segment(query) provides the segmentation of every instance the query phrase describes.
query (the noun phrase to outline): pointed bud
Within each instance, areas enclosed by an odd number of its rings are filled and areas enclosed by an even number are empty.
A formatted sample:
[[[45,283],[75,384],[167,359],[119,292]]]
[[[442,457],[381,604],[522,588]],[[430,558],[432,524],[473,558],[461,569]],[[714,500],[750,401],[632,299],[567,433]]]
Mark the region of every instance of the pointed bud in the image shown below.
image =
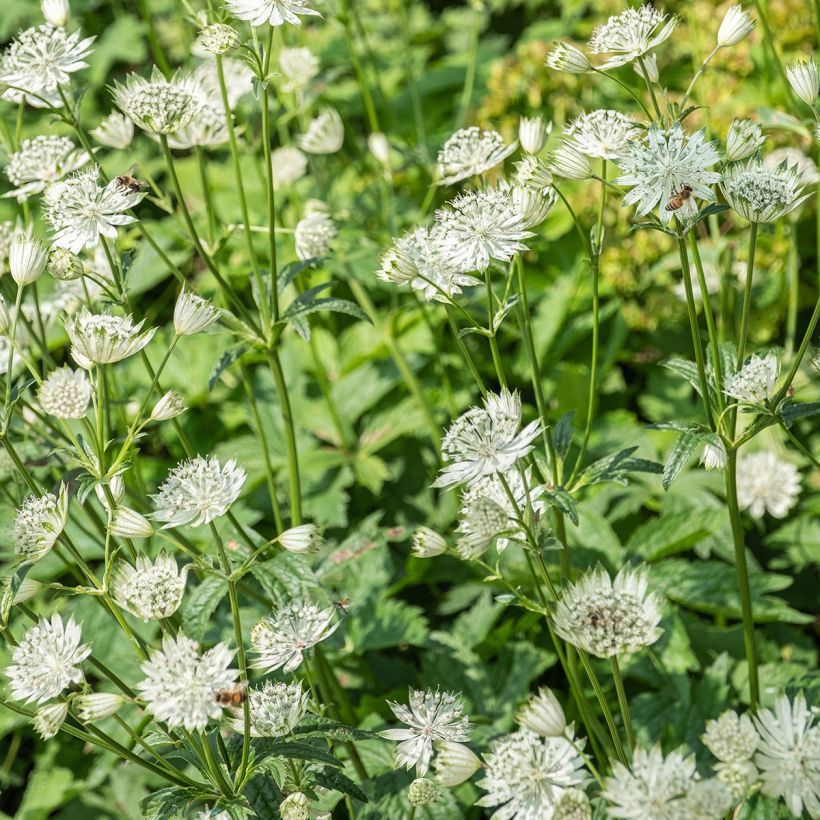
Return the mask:
[[[39,241],[34,238],[30,229],[24,233],[16,235],[10,244],[9,255],[9,266],[12,277],[19,287],[23,287],[37,280],[45,268],[48,257],[47,251]]]
[[[68,0],[41,0],[41,9],[45,22],[56,27],[65,27],[68,21],[70,14],[70,9]]]
[[[551,130],[551,124],[547,124],[540,115],[530,118],[522,117],[519,123],[519,141],[522,148],[526,153],[533,155],[540,153],[543,149]]]
[[[725,14],[717,35],[717,44],[719,48],[733,46],[740,42],[748,36],[754,28],[755,23],[752,19],[749,11],[737,4],[730,7]]]
[[[81,719],[87,722],[99,721],[113,715],[126,700],[118,694],[108,693],[91,693],[76,697],[73,702]]]
[[[592,69],[592,65],[586,56],[581,50],[574,46],[564,42],[559,42],[551,53],[546,57],[546,65],[552,69],[564,72],[576,74],[586,73]]]
[[[371,153],[377,161],[385,167],[389,167],[390,153],[390,146],[387,138],[384,133],[377,132],[369,135],[368,140],[368,147]]]
[[[519,726],[544,737],[558,737],[563,736],[566,728],[566,721],[563,710],[558,700],[549,688],[543,686],[518,713],[517,720]]]
[[[316,550],[323,542],[322,536],[318,528],[313,524],[304,524],[289,529],[280,534],[277,539],[280,545],[289,552],[298,553],[304,553]]]
[[[587,159],[568,142],[564,142],[550,155],[549,160],[550,168],[555,175],[572,180],[579,180],[588,178],[591,174],[591,168]]]
[[[1,294],[0,296],[0,336],[5,336],[9,334],[11,326],[11,318],[7,304]]]
[[[426,527],[422,526],[417,528],[413,535],[412,546],[412,551],[415,556],[421,558],[430,558],[438,556],[444,553],[447,549],[447,543],[443,537],[435,531]]]
[[[482,766],[481,760],[464,744],[452,741],[444,741],[435,745],[438,753],[434,762],[436,782],[443,786],[450,788],[457,786],[466,781]]]
[[[34,728],[43,740],[47,740],[54,737],[59,731],[66,717],[68,710],[68,705],[64,702],[59,702],[41,707],[37,712],[34,719]]]
[[[654,54],[646,54],[643,59],[643,66],[639,63],[633,63],[633,70],[642,80],[646,77],[651,83],[656,84],[659,82],[659,71],[657,61],[657,56]]]
[[[734,120],[729,128],[726,145],[726,160],[731,161],[737,161],[747,158],[757,150],[765,141],[760,124],[748,119]]]
[[[166,392],[157,402],[151,412],[150,419],[153,421],[162,421],[169,420],[178,416],[187,409],[183,399],[179,393],[173,389]]]
[[[110,527],[110,531],[113,535],[126,538],[148,538],[154,534],[154,529],[150,522],[143,516],[137,512],[127,507],[121,507],[117,509]]]
[[[796,95],[804,102],[813,107],[820,92],[820,75],[818,75],[818,65],[812,60],[800,63],[796,63],[786,68],[786,74],[789,82]]]
[[[95,492],[101,504],[108,512],[112,511],[106,488],[110,494],[113,501],[113,506],[117,508],[124,497],[125,491],[124,481],[121,475],[114,475],[108,482],[95,485]]]
[[[222,311],[214,306],[209,300],[183,288],[176,302],[174,313],[174,326],[177,334],[181,336],[196,334],[205,330],[215,323],[221,315]]]
[[[29,578],[25,578],[21,582],[14,595],[13,604],[18,604],[26,602],[35,596],[43,586],[41,583]]]

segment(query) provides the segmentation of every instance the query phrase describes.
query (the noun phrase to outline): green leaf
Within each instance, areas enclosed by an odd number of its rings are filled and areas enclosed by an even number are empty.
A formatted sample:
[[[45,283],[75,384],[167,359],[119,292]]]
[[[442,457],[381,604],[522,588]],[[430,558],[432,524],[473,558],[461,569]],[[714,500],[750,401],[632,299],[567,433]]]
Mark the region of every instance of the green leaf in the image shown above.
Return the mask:
[[[185,809],[194,796],[190,790],[182,787],[175,786],[164,788],[152,793],[140,803],[145,820],[176,820],[185,816]]]
[[[701,392],[698,370],[696,363],[677,357],[673,357],[668,359],[662,360],[659,364],[663,367],[670,370],[689,382],[694,389],[700,396]]]
[[[311,259],[296,261],[290,263],[281,269],[277,278],[277,290],[280,296],[284,292],[288,285],[303,271],[319,267],[322,262],[322,257],[316,257]]]
[[[294,734],[310,734],[317,733],[328,739],[342,741],[371,740],[377,737],[374,733],[351,727],[330,718],[309,713],[294,729]]]
[[[555,425],[552,432],[554,448],[559,459],[565,459],[570,447],[573,435],[573,422],[575,415],[575,411],[571,410],[562,416]]]
[[[687,550],[716,531],[728,521],[724,509],[699,511],[696,516],[689,510],[664,515],[647,522],[635,529],[626,545],[627,552],[632,555],[638,555],[650,562]]]
[[[318,785],[349,795],[359,801],[365,803],[369,802],[367,796],[357,784],[341,772],[333,768],[326,767],[321,771],[317,772],[313,772],[313,778]]]
[[[208,390],[212,391],[222,373],[241,357],[248,349],[248,345],[243,342],[232,346],[225,351],[220,357],[213,369],[208,380]]]
[[[271,818],[271,820],[278,820],[281,816],[279,812],[279,806],[285,796],[279,788],[271,775],[266,772],[257,772],[248,782],[245,786],[243,794],[254,811],[257,818]]]
[[[303,556],[287,552],[280,552],[272,559],[254,565],[251,569],[252,574],[275,604],[281,605],[292,599],[310,598],[313,593],[320,589],[320,585],[311,567],[308,559]]]
[[[299,306],[297,310],[292,310],[293,303],[283,315],[286,320],[290,321],[295,317],[302,317],[316,312],[325,311],[347,314],[372,324],[370,317],[355,303],[349,300],[333,297],[316,299],[309,303]]]
[[[578,515],[575,503],[571,495],[562,486],[544,490],[543,497],[550,505],[555,507],[568,516],[574,525],[578,526]]]
[[[820,414],[820,402],[800,403],[785,402],[778,410],[787,427],[791,426],[795,420]]]
[[[187,636],[195,640],[200,641],[205,633],[208,623],[219,604],[228,591],[226,581],[218,576],[208,575],[186,598],[182,613],[184,629]]]
[[[347,636],[356,651],[361,652],[385,649],[406,644],[419,646],[423,644],[428,632],[427,622],[422,609],[399,600],[379,598],[365,611],[351,612],[346,622]]]
[[[14,575],[6,577],[2,579],[2,595],[0,595],[0,625],[4,627],[9,623],[9,616],[17,593],[23,580],[31,568],[31,563],[20,567]]]
[[[694,451],[699,447],[703,439],[703,433],[697,430],[686,430],[679,435],[664,467],[663,474],[663,484],[664,490],[668,490],[671,484],[686,464]]]
[[[328,751],[325,740],[317,737],[315,744],[308,739],[301,741],[279,741],[269,738],[253,738],[251,743],[258,760],[263,760],[269,757],[281,757],[322,763],[336,767],[341,767],[343,763]]]

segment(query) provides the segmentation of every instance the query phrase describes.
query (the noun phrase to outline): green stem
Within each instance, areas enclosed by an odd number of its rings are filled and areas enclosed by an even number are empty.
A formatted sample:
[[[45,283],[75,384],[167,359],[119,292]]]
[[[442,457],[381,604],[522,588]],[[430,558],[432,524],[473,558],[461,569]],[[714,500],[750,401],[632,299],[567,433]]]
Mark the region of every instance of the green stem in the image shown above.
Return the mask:
[[[776,394],[771,400],[772,406],[777,406],[786,395],[798,370],[804,356],[810,344],[820,318],[820,297],[818,297],[811,317],[807,328],[797,352],[792,362],[784,382]],[[820,261],[818,265],[820,268]]]
[[[268,359],[278,395],[283,421],[288,469],[290,493],[291,517],[291,526],[296,526],[300,524],[302,519],[301,504],[301,484],[294,422],[290,400],[285,379],[277,349],[273,348],[268,351]]]
[[[481,27],[483,19],[483,12],[478,7],[473,10],[473,24],[469,48],[467,68],[461,97],[454,125],[456,130],[463,127],[473,94],[477,69],[478,48],[479,44]]]
[[[795,226],[789,226],[789,250],[786,263],[787,316],[786,325],[786,337],[784,358],[789,359],[794,352],[796,339],[799,285],[799,273],[798,269],[799,261]]]
[[[338,19],[343,23],[345,40],[349,53],[368,121],[368,125],[371,133],[380,132],[379,119],[357,48],[352,28],[352,15],[351,0],[343,0],[342,4],[343,10]]]
[[[638,62],[641,68],[641,73],[644,80],[652,102],[658,121],[662,121],[663,117],[657,101],[657,98],[651,81],[648,74],[643,57],[639,55]]]
[[[213,247],[216,235],[217,227],[217,217],[212,199],[210,182],[209,182],[204,154],[201,146],[195,146],[194,150],[200,179],[200,183],[208,217],[208,235],[209,245]]]
[[[630,714],[628,701],[626,695],[623,682],[618,663],[617,656],[612,656],[610,660],[612,673],[614,681],[621,713],[625,728],[630,749],[635,749],[635,737]]]
[[[138,0],[139,13],[146,27],[146,34],[154,61],[166,77],[170,77],[171,71],[170,66],[161,47],[154,22],[155,15],[148,5],[147,0]]]
[[[746,274],[739,340],[737,354],[736,369],[740,369],[744,364],[748,340],[749,320],[751,309],[751,296],[754,268],[758,223],[751,222]]]
[[[488,339],[491,351],[493,361],[497,377],[502,388],[506,388],[507,384],[502,361],[495,334],[494,321],[495,306],[494,305],[494,297],[491,282],[491,274],[489,265],[485,272],[485,280],[487,299],[488,326],[489,330]]]
[[[680,102],[679,106],[682,112],[683,111],[695,85],[698,80],[703,74],[707,66],[720,49],[720,46],[715,46],[711,52],[707,56],[700,66],[686,90]]]
[[[461,355],[468,367],[482,395],[486,395],[487,391],[486,387],[482,379],[475,362],[466,345],[459,333],[459,329],[456,323],[450,306],[445,304],[446,315],[455,341]]]
[[[265,82],[263,86],[262,99],[262,143],[266,182],[266,203],[268,219],[268,248],[271,283],[270,291],[273,310],[273,322],[279,322],[279,306],[277,280],[276,214],[274,178],[271,159],[269,98],[270,94],[269,84]],[[268,315],[268,297],[263,286],[259,293],[259,300],[262,313],[262,322],[266,335],[269,331],[270,319]],[[269,35],[264,65],[266,76],[269,69],[275,27],[270,26]]]

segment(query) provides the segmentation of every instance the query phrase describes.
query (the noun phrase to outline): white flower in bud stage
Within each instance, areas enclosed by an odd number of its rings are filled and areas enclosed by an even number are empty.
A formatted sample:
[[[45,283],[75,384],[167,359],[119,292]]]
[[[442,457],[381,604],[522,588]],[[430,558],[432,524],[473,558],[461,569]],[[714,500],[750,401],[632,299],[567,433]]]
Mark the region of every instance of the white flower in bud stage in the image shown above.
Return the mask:
[[[373,157],[386,169],[389,169],[390,161],[390,143],[387,136],[383,133],[379,132],[373,132],[368,137],[368,149]]]
[[[84,371],[71,369],[68,365],[52,371],[40,385],[38,396],[38,400],[41,407],[44,412],[61,419],[81,418],[85,416],[92,392],[92,387]]]
[[[438,154],[436,165],[436,173],[439,185],[450,185],[473,176],[479,176],[488,170],[498,165],[517,148],[517,144],[506,145],[500,134],[491,130],[483,130],[477,127],[470,127],[455,132],[444,144]]]
[[[282,820],[309,820],[310,814],[308,797],[302,792],[293,792],[286,797],[280,804],[278,808]]]
[[[92,693],[80,695],[73,699],[73,704],[82,720],[88,722],[99,721],[111,716],[125,703],[125,699],[120,695],[112,693]]]
[[[433,762],[436,782],[448,788],[452,788],[470,779],[474,773],[482,767],[482,762],[465,744],[454,741],[445,740],[435,743],[436,756]]]
[[[53,26],[60,26],[64,27],[67,23],[70,15],[70,8],[68,0],[41,0],[41,9],[45,22]]]
[[[49,185],[83,166],[89,159],[89,154],[79,148],[67,137],[51,135],[39,135],[31,139],[23,140],[18,150],[9,155],[6,167],[6,174],[11,183],[18,187],[2,196],[16,198],[18,202],[23,202],[29,197],[42,191]]]
[[[223,708],[214,695],[217,691],[231,687],[238,676],[238,670],[230,667],[234,655],[225,643],[220,643],[204,653],[200,653],[198,644],[181,633],[174,637],[167,635],[162,640],[162,650],[154,651],[141,668],[146,677],[138,686],[147,705],[147,709],[156,719],[166,722],[169,728],[181,726],[189,731],[204,730],[210,719],[218,719],[222,714]]]
[[[34,719],[34,727],[36,732],[43,740],[47,740],[57,735],[64,722],[68,712],[68,704],[64,702],[59,702],[41,707],[38,709]]]
[[[120,150],[124,150],[130,146],[134,136],[134,124],[131,119],[119,112],[114,111],[101,121],[90,133],[98,143],[104,146]]]
[[[540,431],[540,422],[536,420],[521,429],[522,413],[520,395],[503,389],[500,394],[488,393],[484,401],[484,407],[473,407],[460,416],[449,428],[442,443],[443,459],[449,463],[434,483],[433,487],[449,487],[472,482],[480,477],[506,471],[532,450],[532,443]]]
[[[253,627],[251,634],[251,643],[258,656],[254,666],[267,672],[273,671],[281,668],[285,673],[292,672],[301,664],[304,652],[329,637],[338,628],[339,623],[332,623],[335,612],[334,608],[322,610],[314,604],[304,601],[292,601],[261,620]]]
[[[552,691],[546,687],[542,687],[530,699],[518,713],[516,717],[516,721],[520,727],[543,737],[564,737],[567,728],[566,719],[560,703]]]
[[[414,531],[411,550],[416,557],[423,558],[429,558],[436,557],[443,554],[447,549],[447,543],[443,537],[435,531],[425,526],[420,526]]]
[[[0,294],[0,337],[6,337],[10,332],[12,320],[7,304],[4,298]]]
[[[310,7],[307,0],[226,0],[226,8],[239,19],[246,20],[253,26],[257,27],[267,23],[275,27],[287,23],[297,26],[301,25],[300,15],[306,15],[321,16],[319,12]]]
[[[718,439],[715,443],[708,442],[705,445],[700,459],[706,470],[721,470],[725,469],[727,461],[727,454],[725,446],[722,441]]]
[[[646,54],[643,59],[643,64],[637,63],[633,63],[633,70],[643,82],[647,77],[650,83],[659,83],[659,72],[656,54]]]
[[[120,506],[115,513],[110,528],[111,533],[117,536],[134,539],[135,538],[147,538],[152,536],[155,532],[154,528],[148,520],[138,512],[126,507]]]
[[[786,67],[786,76],[792,88],[797,96],[808,105],[814,107],[815,103],[820,92],[820,75],[817,64],[812,60],[800,62]]]
[[[295,146],[283,146],[274,150],[271,154],[271,160],[274,185],[278,187],[292,184],[307,173],[308,161],[304,153]]]
[[[784,162],[774,168],[770,168],[761,159],[751,159],[744,163],[730,165],[725,171],[720,186],[727,203],[740,215],[751,222],[762,223],[773,222],[795,209],[811,196],[811,192],[803,193],[803,180],[799,168],[795,165],[790,167]]]
[[[286,550],[293,553],[305,553],[312,552],[318,549],[324,542],[320,531],[316,525],[308,523],[290,528],[281,533],[277,538],[278,543]]]
[[[428,690],[424,691],[410,689],[408,706],[388,701],[390,707],[397,719],[406,724],[408,728],[387,729],[379,733],[385,739],[400,741],[396,748],[396,764],[410,769],[415,767],[417,776],[421,777],[427,772],[433,755],[434,742],[447,741],[464,741],[468,740],[469,720],[464,713],[461,696],[454,693]]]
[[[176,333],[181,336],[194,335],[211,327],[221,316],[222,310],[217,308],[207,299],[198,295],[184,287],[176,300],[173,320]]]
[[[743,9],[741,5],[735,4],[728,8],[721,23],[717,36],[717,45],[721,48],[734,46],[747,37],[754,30],[755,23],[748,10]]]
[[[285,92],[294,92],[305,88],[314,77],[320,72],[320,61],[308,47],[294,47],[292,48],[284,48],[280,51],[279,60],[279,67],[285,80],[282,86]]]
[[[478,806],[498,807],[493,817],[523,820],[552,817],[557,803],[568,789],[582,786],[587,777],[583,769],[584,763],[576,748],[565,738],[542,738],[531,732],[522,730],[502,737],[493,744],[491,751],[485,758],[486,766],[485,776],[477,784],[488,793],[476,802]]]
[[[790,167],[797,167],[802,185],[813,185],[820,181],[820,173],[813,159],[794,147],[784,147],[775,150],[763,157],[763,161],[767,168],[776,169],[784,164]]]
[[[290,734],[306,713],[310,694],[303,691],[300,683],[290,683],[266,681],[260,686],[248,691],[248,698],[250,717],[250,734],[254,737],[280,737]],[[232,724],[237,733],[244,731],[244,717],[241,713]]]
[[[78,365],[86,369],[93,365],[109,364],[117,362],[134,354],[146,346],[153,338],[156,328],[142,329],[144,320],[135,325],[130,316],[121,317],[110,314],[93,314],[84,308],[78,314],[64,318],[65,329],[71,343],[71,356]]]
[[[181,462],[171,470],[167,478],[152,497],[156,511],[153,515],[154,520],[164,523],[162,529],[186,525],[197,526],[208,523],[225,514],[238,497],[246,479],[246,472],[231,459],[223,467],[216,458],[198,456]]]
[[[209,54],[220,55],[236,50],[242,43],[237,31],[229,25],[221,23],[215,23],[204,26],[200,31],[197,41],[199,47]]]
[[[58,696],[71,684],[81,682],[84,678],[79,665],[91,653],[91,647],[81,643],[81,631],[72,618],[64,625],[60,614],[54,613],[50,620],[42,619],[34,626],[27,630],[24,637],[12,652],[12,665],[7,668],[5,674],[10,678],[11,694],[14,699],[30,702],[42,703]]]
[[[125,496],[125,485],[124,480],[121,474],[112,475],[108,480],[97,482],[94,487],[95,493],[100,503],[107,512],[112,513],[120,504]]]
[[[628,8],[616,16],[611,16],[606,23],[598,26],[594,29],[589,45],[593,53],[611,53],[615,55],[601,65],[600,69],[606,69],[620,66],[642,57],[669,38],[677,27],[679,20],[655,9],[652,5],[646,4],[638,8]]]
[[[560,177],[572,180],[579,180],[588,178],[592,173],[590,164],[584,155],[570,142],[564,141],[549,155],[548,165],[551,172]]]
[[[776,518],[784,518],[792,507],[796,505],[800,492],[800,473],[794,465],[777,457],[774,453],[763,451],[739,456],[737,466],[737,497],[741,509],[747,509],[753,518],[762,518],[767,512]]]
[[[632,118],[614,110],[601,109],[582,114],[573,120],[567,128],[565,133],[571,140],[573,147],[586,156],[612,160],[617,160],[624,152],[628,144],[642,133]]]
[[[203,104],[200,85],[191,74],[177,72],[169,81],[155,65],[149,80],[133,73],[128,75],[124,84],[116,80],[112,88],[113,99],[123,113],[132,120],[135,125],[150,133],[167,135],[182,129],[191,122]]]
[[[773,396],[780,368],[780,363],[775,353],[771,352],[763,359],[756,354],[753,354],[740,370],[726,376],[724,384],[724,391],[727,395],[740,401],[761,404]]]
[[[753,756],[758,746],[759,736],[749,715],[740,715],[733,710],[726,710],[718,719],[707,721],[704,733],[701,737],[702,742],[719,761],[726,763],[735,763],[750,760]]]
[[[546,65],[552,69],[568,73],[577,74],[587,73],[592,69],[592,65],[584,53],[575,46],[565,42],[558,42],[552,51],[547,56],[546,61]]]
[[[58,496],[48,492],[41,496],[31,495],[23,502],[16,515],[12,537],[14,551],[26,563],[32,563],[42,558],[51,550],[64,529],[68,516],[68,495],[65,485],[61,485]]]
[[[648,572],[627,567],[621,570],[613,580],[605,569],[599,567],[584,574],[575,583],[566,586],[554,608],[553,621],[557,633],[571,644],[598,657],[606,658],[633,653],[656,642],[662,633],[658,625],[662,615],[660,596],[648,591]]]
[[[545,146],[552,129],[552,123],[546,123],[541,116],[535,116],[533,117],[522,117],[519,123],[519,142],[523,151],[531,155],[535,155],[541,152]]]
[[[731,162],[742,160],[752,155],[766,141],[759,123],[746,119],[733,121],[728,132],[726,144],[726,159]]]
[[[297,224],[294,231],[296,257],[303,261],[327,255],[338,232],[335,224],[331,217],[325,212],[314,212],[303,217]]]
[[[514,187],[526,188],[542,193],[545,197],[553,184],[553,176],[547,163],[542,159],[532,155],[524,157],[521,161],[515,163],[515,171],[509,182]]]
[[[430,805],[436,802],[441,795],[441,793],[436,783],[426,778],[418,778],[412,781],[408,789],[408,801],[412,807]]]
[[[172,419],[179,416],[187,409],[183,398],[178,392],[172,389],[167,391],[157,402],[154,406],[149,417],[153,421],[164,421]]]
[[[36,281],[45,269],[48,259],[48,251],[38,240],[33,237],[31,227],[25,233],[21,233],[15,236],[11,243],[9,251],[9,265],[11,276],[19,287],[24,287]]]
[[[53,247],[49,255],[48,268],[48,272],[56,279],[60,281],[71,281],[79,279],[84,273],[85,269],[83,264],[77,255],[65,248],[57,247]],[[89,283],[93,286],[94,283]]]
[[[344,143],[344,126],[338,111],[331,107],[325,107],[310,122],[306,131],[298,140],[300,149],[311,154],[330,154],[338,152]]]
[[[557,193],[553,187],[539,188],[527,185],[510,185],[506,180],[502,180],[499,187],[509,192],[514,208],[521,214],[524,226],[528,229],[539,225],[546,219],[557,200]]]
[[[143,555],[137,557],[135,567],[122,559],[117,563],[111,577],[111,594],[117,604],[127,611],[146,622],[170,617],[180,606],[184,593],[190,565],[185,565],[180,571],[174,558],[162,552],[154,561]]]

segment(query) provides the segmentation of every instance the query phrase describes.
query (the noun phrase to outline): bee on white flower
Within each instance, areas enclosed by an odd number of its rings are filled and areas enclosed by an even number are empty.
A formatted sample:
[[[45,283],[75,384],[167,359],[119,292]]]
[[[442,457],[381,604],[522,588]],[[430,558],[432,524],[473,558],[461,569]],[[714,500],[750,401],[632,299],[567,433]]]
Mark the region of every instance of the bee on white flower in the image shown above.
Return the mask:
[[[15,553],[20,556],[25,563],[32,563],[41,559],[49,552],[57,541],[65,527],[68,517],[68,495],[65,485],[61,485],[58,495],[47,493],[41,496],[32,495],[27,498],[18,510],[15,520],[12,538]]]
[[[88,153],[77,148],[70,138],[53,135],[39,135],[31,139],[23,140],[18,150],[9,155],[5,172],[11,183],[17,187],[3,196],[14,197],[21,202],[42,191],[49,185],[83,166],[89,159]]]
[[[121,559],[116,565],[111,575],[111,595],[120,607],[146,622],[170,617],[180,606],[183,596],[190,565],[185,565],[180,571],[174,558],[162,552],[154,561],[143,555],[139,555],[136,560],[136,567]]]
[[[308,0],[226,0],[226,7],[236,18],[248,21],[252,26],[257,27],[267,23],[275,27],[281,26],[286,23],[297,26],[301,25],[300,16],[321,16],[319,12],[309,6]]]
[[[744,163],[730,165],[725,171],[720,186],[722,192],[728,203],[738,214],[751,222],[760,223],[773,222],[794,210],[811,196],[811,192],[803,193],[803,180],[800,170],[796,165],[790,167],[784,162],[774,168],[770,168],[762,160],[753,158]]]
[[[344,125],[337,109],[327,106],[320,111],[310,122],[306,131],[298,140],[300,148],[307,153],[320,155],[337,153],[341,148],[344,142]]]
[[[636,8],[629,7],[618,15],[610,17],[607,22],[594,29],[589,45],[592,52],[597,54],[610,53],[614,55],[600,66],[601,70],[617,67],[639,59],[668,39],[677,27],[679,21],[676,16],[670,17],[648,3]]]
[[[444,144],[438,154],[436,165],[437,181],[439,185],[450,185],[468,178],[480,175],[499,164],[516,149],[517,144],[506,145],[500,134],[491,130],[483,130],[477,127],[470,127],[455,132]]]
[[[281,737],[291,733],[301,720],[307,710],[310,693],[303,691],[300,683],[290,683],[266,681],[260,686],[249,690],[248,695],[250,722],[250,734],[254,737]],[[233,723],[234,729],[239,732],[244,731],[244,716],[240,715]]]
[[[132,355],[146,346],[154,336],[157,328],[142,329],[144,321],[134,324],[130,316],[121,317],[106,313],[94,315],[84,308],[75,315],[65,317],[64,322],[65,329],[71,343],[71,356],[80,367],[87,369],[94,365],[115,363]]]
[[[764,451],[739,456],[737,463],[737,494],[739,506],[748,510],[750,515],[755,518],[762,518],[766,512],[776,518],[784,518],[792,507],[797,503],[800,493],[800,473],[794,465],[779,458],[773,452]]]

